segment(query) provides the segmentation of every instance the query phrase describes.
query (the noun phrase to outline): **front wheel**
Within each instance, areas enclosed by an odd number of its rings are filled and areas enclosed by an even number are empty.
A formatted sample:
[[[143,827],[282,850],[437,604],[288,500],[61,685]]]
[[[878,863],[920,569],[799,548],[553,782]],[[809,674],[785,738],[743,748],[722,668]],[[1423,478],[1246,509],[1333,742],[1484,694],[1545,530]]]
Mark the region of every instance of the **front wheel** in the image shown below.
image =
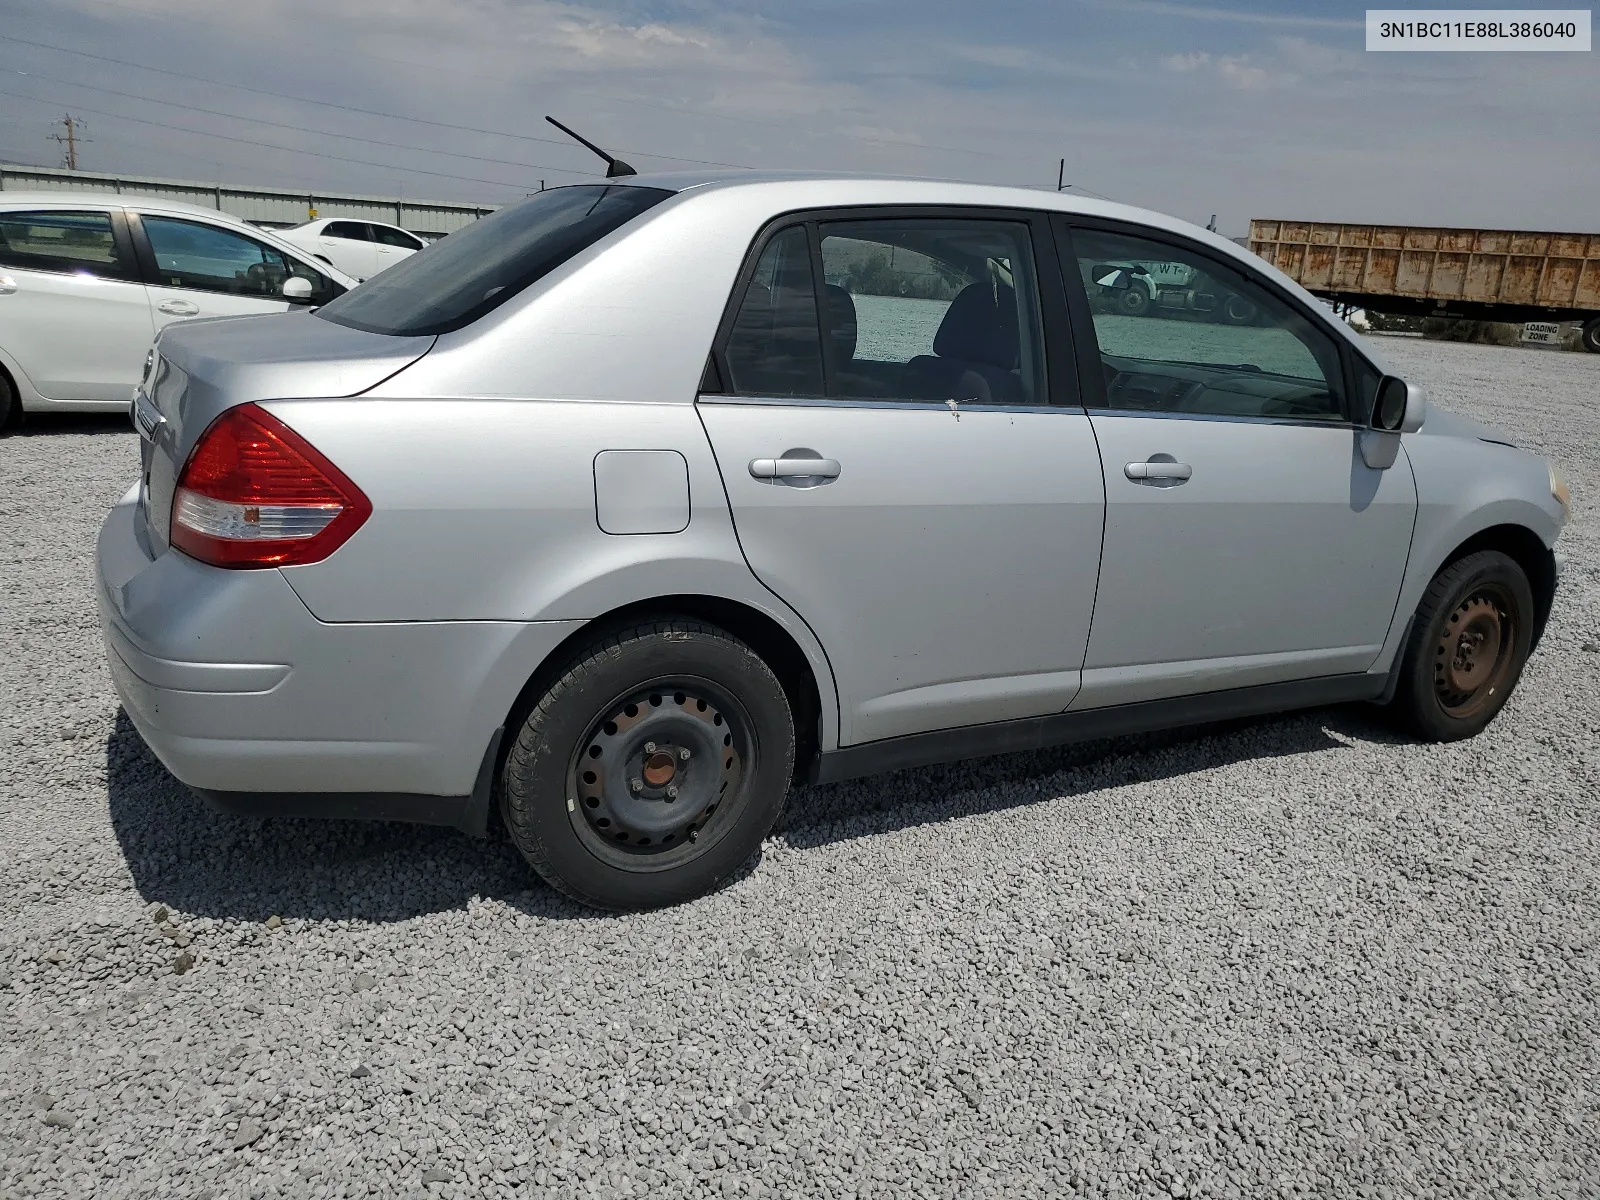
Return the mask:
[[[1400,684],[1390,709],[1397,720],[1417,735],[1432,741],[1452,741],[1476,735],[1500,712],[1517,683],[1531,649],[1535,604],[1526,574],[1514,560],[1498,551],[1481,551],[1449,564],[1433,579],[1419,606],[1402,662]]]
[[[596,908],[619,910],[651,908],[680,902],[708,892],[754,854],[782,811],[793,766],[794,724],[783,687],[766,663],[744,644],[715,626],[677,617],[618,631],[587,646],[536,702],[507,756],[501,810],[512,839],[537,872],[557,890]]]

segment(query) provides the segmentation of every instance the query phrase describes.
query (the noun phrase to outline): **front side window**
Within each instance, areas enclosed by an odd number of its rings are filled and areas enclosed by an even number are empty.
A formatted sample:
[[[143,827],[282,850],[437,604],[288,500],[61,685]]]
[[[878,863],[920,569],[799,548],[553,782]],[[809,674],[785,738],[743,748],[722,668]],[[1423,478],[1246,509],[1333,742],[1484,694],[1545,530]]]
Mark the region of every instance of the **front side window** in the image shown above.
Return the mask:
[[[0,212],[0,266],[55,273],[82,274],[118,279],[132,279],[136,274],[118,246],[110,215],[102,212],[50,211]]]
[[[284,283],[292,276],[310,280],[314,292],[307,302],[316,303],[329,298],[335,290],[329,278],[279,250],[243,234],[204,223],[147,214],[140,217],[155,260],[157,283],[164,286],[280,300]]]
[[[814,227],[823,271],[820,289],[814,274],[809,227],[796,225],[773,236],[763,248],[737,314],[725,350],[730,390],[736,394],[936,403],[1039,404],[1046,402],[1039,306],[1028,227],[1020,222],[926,218],[824,222]]]
[[[369,227],[364,223],[345,221],[334,221],[324,227],[323,236],[355,241],[369,241]]]
[[[500,210],[456,232],[426,253],[409,256],[317,312],[318,317],[370,332],[399,335],[441,334],[466,326],[509,299],[585,249],[673,195],[672,191],[639,186],[597,184],[555,187]]]
[[[1071,232],[1076,262],[1065,266],[1068,278],[1077,275],[1086,291],[1105,372],[1108,405],[1111,409],[1249,417],[1342,421],[1345,417],[1339,353],[1332,337],[1264,287],[1197,250],[1153,239],[1081,228]]]

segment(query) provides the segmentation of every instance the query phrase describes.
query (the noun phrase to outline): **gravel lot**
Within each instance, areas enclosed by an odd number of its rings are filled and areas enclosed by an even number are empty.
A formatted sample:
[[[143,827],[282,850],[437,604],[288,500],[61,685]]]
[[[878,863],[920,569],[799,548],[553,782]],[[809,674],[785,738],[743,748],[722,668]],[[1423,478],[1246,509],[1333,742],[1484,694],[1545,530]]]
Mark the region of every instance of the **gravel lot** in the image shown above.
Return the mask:
[[[1477,741],[1441,748],[1398,741],[1359,707],[910,773],[804,792],[752,871],[714,897],[661,914],[598,918],[556,899],[505,845],[422,828],[227,819],[205,810],[153,760],[116,708],[89,597],[94,529],[135,472],[135,440],[122,421],[40,421],[0,448],[0,1196],[683,1195],[762,1196],[1596,1196],[1600,1175],[1600,1006],[1597,1002],[1600,729],[1600,357],[1384,339],[1380,348],[1446,405],[1506,426],[1565,470],[1578,507],[1554,621],[1509,710]]]

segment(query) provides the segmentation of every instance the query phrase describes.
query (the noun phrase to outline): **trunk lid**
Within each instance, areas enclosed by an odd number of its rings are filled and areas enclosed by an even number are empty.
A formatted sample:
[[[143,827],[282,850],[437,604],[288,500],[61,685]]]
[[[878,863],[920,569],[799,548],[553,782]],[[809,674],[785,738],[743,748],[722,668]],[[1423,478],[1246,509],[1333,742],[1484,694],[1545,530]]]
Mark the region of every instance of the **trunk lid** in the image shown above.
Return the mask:
[[[435,342],[434,336],[401,337],[369,333],[319,319],[306,311],[183,322],[166,327],[157,340],[151,365],[136,391],[132,416],[141,438],[141,506],[151,549],[160,554],[167,549],[173,495],[178,475],[197,439],[220,413],[239,404],[280,399],[341,398],[363,393],[423,356]]]

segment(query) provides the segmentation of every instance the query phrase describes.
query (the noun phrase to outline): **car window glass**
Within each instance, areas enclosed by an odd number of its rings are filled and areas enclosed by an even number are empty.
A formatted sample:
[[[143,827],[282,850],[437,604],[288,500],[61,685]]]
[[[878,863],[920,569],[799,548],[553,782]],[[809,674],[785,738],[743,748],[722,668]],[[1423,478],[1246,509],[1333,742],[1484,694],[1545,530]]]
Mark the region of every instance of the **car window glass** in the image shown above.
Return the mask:
[[[1067,275],[1077,274],[1086,290],[1105,371],[1108,406],[1114,409],[1233,416],[1325,420],[1345,419],[1338,351],[1332,337],[1267,290],[1201,252],[1157,240],[1079,228],[1071,233],[1077,260]]]
[[[379,224],[375,224],[370,226],[375,241],[385,245],[413,250],[420,248],[421,244],[416,238],[402,230]]]
[[[111,218],[108,213],[61,211],[0,212],[0,266],[47,272],[78,273],[111,278],[130,278],[133,273],[121,256],[114,236]]]
[[[741,395],[823,397],[824,391],[820,332],[807,234],[803,227],[793,227],[774,236],[763,249],[742,301],[726,349],[730,391]]]
[[[1044,404],[1042,337],[1028,226],[1019,222],[943,219],[822,223],[819,230],[834,394],[840,397],[937,402],[948,401],[1003,404]]]
[[[344,221],[334,221],[324,227],[323,236],[358,241],[369,241],[369,227],[363,223]]]
[[[142,223],[155,258],[159,283],[167,286],[266,298],[280,298],[284,282],[293,275],[311,281],[314,293],[308,302],[317,303],[332,297],[335,291],[329,278],[280,251],[239,233],[206,224],[161,216],[142,215]]]
[[[521,292],[526,287],[673,194],[669,190],[632,185],[588,184],[552,188],[501,209],[453,234],[428,254],[409,255],[317,312],[319,317],[371,332],[400,335],[439,334],[464,327]]]

